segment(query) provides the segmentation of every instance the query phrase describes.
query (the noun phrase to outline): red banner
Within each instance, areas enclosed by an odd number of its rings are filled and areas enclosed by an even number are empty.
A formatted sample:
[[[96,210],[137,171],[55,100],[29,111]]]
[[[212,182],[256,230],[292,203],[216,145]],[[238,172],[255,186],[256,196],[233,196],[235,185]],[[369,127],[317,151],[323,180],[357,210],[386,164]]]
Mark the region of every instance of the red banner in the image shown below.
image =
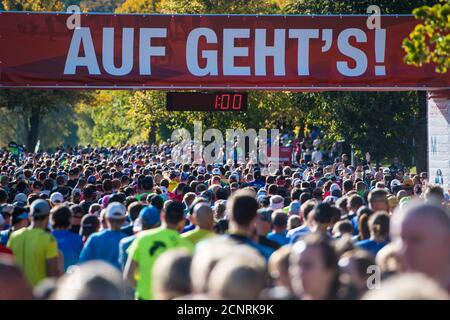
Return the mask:
[[[278,163],[283,166],[292,166],[292,155],[293,151],[292,147],[284,146],[279,146],[279,151],[278,156],[277,158],[273,157],[272,156],[271,151],[271,147],[268,146],[267,151],[267,156],[270,162],[274,163]]]
[[[66,21],[72,19],[67,13],[34,13],[0,12],[0,87],[59,88],[195,89],[280,90],[428,90],[450,88],[450,73],[446,75],[436,74],[432,64],[421,68],[404,65],[403,58],[405,54],[401,47],[403,39],[408,36],[418,22],[411,16],[381,16],[381,29],[370,29],[367,16],[268,16],[222,15],[145,15],[81,14],[79,28],[74,28]]]

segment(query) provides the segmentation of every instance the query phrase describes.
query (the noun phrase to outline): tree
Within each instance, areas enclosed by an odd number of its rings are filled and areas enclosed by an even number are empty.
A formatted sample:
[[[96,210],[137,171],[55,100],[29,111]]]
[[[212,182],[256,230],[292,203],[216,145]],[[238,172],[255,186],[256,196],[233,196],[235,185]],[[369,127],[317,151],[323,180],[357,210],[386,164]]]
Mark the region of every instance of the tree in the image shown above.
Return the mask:
[[[24,141],[28,150],[34,150],[41,133],[42,124],[47,122],[45,118],[51,114],[57,114],[56,110],[62,108],[67,110],[67,107],[72,106],[81,98],[87,96],[86,92],[57,90],[0,90],[0,108],[12,111],[22,110],[23,125],[24,133]],[[46,11],[60,11],[64,8],[64,4],[60,1],[56,0],[3,0],[3,5],[6,10],[23,10]],[[22,143],[18,140],[17,143]]]
[[[64,3],[58,0],[3,0],[3,5],[5,10],[10,11],[62,11],[64,8]]]
[[[148,141],[153,141],[157,138],[169,138],[162,135],[162,129],[173,129],[183,127],[192,130],[194,121],[201,121],[204,127],[225,128],[261,128],[266,125],[275,125],[275,121],[268,121],[268,119],[275,120],[278,115],[282,115],[287,118],[286,114],[281,110],[290,106],[290,95],[286,93],[269,93],[251,92],[250,97],[251,109],[246,113],[213,113],[191,112],[167,112],[165,108],[165,94],[157,91],[138,91],[125,93],[129,98],[122,108],[127,108],[126,123],[129,131],[137,130],[132,133],[132,137],[140,137],[147,136]],[[152,0],[126,0],[121,6],[117,8],[116,12],[125,13],[229,13],[273,13],[280,10],[280,6],[285,1],[253,0],[249,1],[239,0],[162,0],[158,1]],[[120,113],[110,113],[111,118],[122,114]],[[122,130],[120,125],[112,129]],[[115,93],[111,91],[111,97],[116,97]],[[96,120],[102,121],[101,117]],[[111,121],[116,123],[121,121]]]
[[[264,14],[277,13],[280,9],[278,1],[264,0],[200,0],[200,2],[204,8],[205,13],[230,14]]]
[[[59,109],[63,109],[69,111],[73,105],[80,97],[83,93],[75,91],[53,90],[2,90],[0,93],[0,109],[6,109],[16,113],[19,109],[23,120],[23,135],[18,135],[23,137],[28,150],[34,150],[41,132],[43,122],[49,114],[53,114]],[[61,123],[59,125],[66,125]],[[20,130],[18,127],[16,130]]]
[[[84,10],[82,11],[99,12],[114,12],[119,5],[124,1],[122,0],[82,0],[79,5]]]
[[[366,14],[367,8],[371,5],[378,5],[381,9],[381,14],[410,14],[413,9],[419,6],[436,4],[436,0],[380,0],[376,1],[370,0],[338,0],[334,1],[322,0],[290,0],[285,6],[285,12],[299,14]]]
[[[450,67],[450,4],[441,0],[442,4],[440,3],[433,6],[422,6],[412,11],[416,18],[425,21],[421,24],[418,24],[412,32],[409,37],[404,40],[403,47],[406,53],[405,62],[408,64],[420,67],[424,64],[432,63],[436,64],[436,73],[446,73]]]
[[[351,143],[358,153],[363,154],[368,151],[379,160],[385,156],[392,156],[397,152],[408,162],[407,156],[414,150],[416,166],[418,170],[426,171],[427,165],[426,146],[427,142],[426,125],[426,101],[423,93],[417,93],[346,92],[334,93],[299,93],[294,95],[300,107],[309,106],[309,111],[305,121],[310,124],[322,124],[326,129],[327,138],[331,141],[344,138]],[[382,0],[375,2],[368,0],[329,1],[321,0],[291,0],[285,7],[284,12],[294,14],[365,14],[368,6],[374,4],[379,5],[383,14],[402,14],[409,13],[418,6],[433,4],[437,1],[425,0],[415,0],[411,1],[397,0]],[[414,148],[410,148],[414,143]]]
[[[308,106],[309,111],[306,120],[308,124],[312,124],[326,128],[326,136],[330,141],[347,140],[355,147],[358,154],[362,157],[366,152],[370,152],[371,156],[378,164],[386,157],[400,156],[405,163],[411,163],[410,155],[414,153],[414,132],[420,124],[419,96],[413,92],[326,92],[322,93],[304,93],[296,96],[299,105]]]
[[[79,123],[79,132],[80,138],[83,143],[92,143],[96,145],[109,146],[118,146],[133,143],[141,142],[147,140],[142,136],[146,132],[141,128],[137,128],[129,115],[133,107],[130,101],[133,95],[126,91],[112,91],[98,90],[94,95],[92,100],[80,103],[77,107],[77,111],[79,115],[79,120],[83,120],[88,123],[82,124]]]
[[[221,14],[233,14],[237,13],[242,14],[260,14],[275,13],[279,11],[281,5],[286,1],[278,0],[127,0],[118,7],[117,12],[120,13],[198,13]]]
[[[117,7],[116,12],[119,13],[156,13],[160,12],[160,7],[162,0],[127,0]]]

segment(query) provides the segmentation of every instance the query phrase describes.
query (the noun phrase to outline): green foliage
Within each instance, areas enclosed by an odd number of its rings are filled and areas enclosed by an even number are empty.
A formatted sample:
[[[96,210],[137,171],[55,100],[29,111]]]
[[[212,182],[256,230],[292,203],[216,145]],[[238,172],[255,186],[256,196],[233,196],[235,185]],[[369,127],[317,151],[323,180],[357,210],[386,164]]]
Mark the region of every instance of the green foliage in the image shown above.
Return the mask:
[[[397,155],[403,156],[403,160],[408,163],[413,152],[413,139],[418,146],[426,136],[418,136],[425,123],[422,117],[422,106],[419,102],[418,94],[414,92],[327,92],[323,93],[300,93],[294,94],[297,105],[306,110],[305,122],[310,125],[314,124],[324,127],[327,141],[335,141],[339,139],[344,139],[350,142],[359,154],[369,151],[374,159],[382,160],[383,157]],[[437,1],[416,0],[412,1],[398,0],[383,0],[379,1],[365,0],[333,1],[317,0],[292,0],[285,6],[285,12],[293,14],[365,14],[369,5],[379,5],[383,14],[398,14],[409,13],[418,6],[435,3]]]
[[[154,13],[158,12],[163,13],[206,13],[229,14],[245,14],[262,14],[275,13],[279,12],[280,6],[284,4],[285,1],[266,0],[127,0],[118,7],[116,12],[121,13]]]
[[[240,113],[167,112],[165,108],[165,91],[100,91],[92,93],[55,91],[4,91],[0,93],[0,125],[9,129],[0,131],[0,140],[8,142],[15,139],[16,114],[11,110],[20,103],[25,109],[19,121],[23,123],[20,135],[25,141],[30,130],[31,116],[37,109],[41,117],[41,144],[44,148],[75,141],[74,132],[78,135],[79,143],[100,145],[117,146],[146,141],[155,135],[164,140],[169,137],[172,129],[183,127],[191,130],[194,121],[202,121],[204,128],[218,128],[222,130],[229,128],[291,128],[313,124],[323,126],[327,141],[346,139],[361,153],[369,151],[374,159],[400,154],[407,157],[413,153],[413,138],[417,146],[419,137],[426,140],[426,135],[418,137],[419,127],[424,123],[417,93],[334,92],[322,93],[259,92],[249,92],[249,112]],[[336,1],[314,0],[129,0],[37,1],[2,1],[7,10],[60,10],[66,5],[79,2],[84,11],[115,11],[119,13],[224,13],[236,14],[243,13],[256,14],[280,13],[301,14],[365,14],[368,6],[373,4],[380,5],[383,14],[409,13],[415,8],[425,5],[433,5],[437,1],[417,0],[362,0]],[[429,17],[436,15],[424,10],[415,12],[418,16],[434,23]],[[447,41],[440,50],[442,54],[450,52]],[[424,28],[426,37],[440,42],[439,37],[428,36],[429,28]],[[74,113],[72,104],[78,104]],[[442,9],[440,15],[443,24]],[[445,8],[444,14],[449,15]]]
[[[371,5],[379,5],[382,14],[410,14],[413,9],[419,6],[436,4],[436,0],[376,0],[378,1],[370,0],[335,0],[331,1],[327,0],[289,0],[285,7],[285,12],[295,14],[366,14],[367,8]]]
[[[96,103],[90,107],[90,111],[86,113],[86,108],[82,113],[84,118],[88,117],[95,124],[92,128],[92,135],[88,134],[87,126],[80,124],[79,131],[82,141],[89,141],[96,144],[103,144],[110,143],[114,145],[124,144],[130,141],[146,141],[151,134],[183,127],[193,129],[193,121],[202,121],[204,127],[227,128],[258,128],[274,124],[273,120],[286,115],[283,111],[289,104],[291,100],[289,94],[283,93],[250,93],[251,112],[236,114],[228,113],[176,112],[167,112],[165,108],[165,93],[156,91],[137,91],[120,92],[115,91],[103,94],[97,93]],[[168,13],[274,13],[284,1],[253,0],[249,1],[237,0],[230,1],[220,0],[213,1],[209,0],[127,0],[115,10],[119,13],[151,13],[155,12]],[[110,97],[110,101],[104,100],[105,96]],[[105,124],[104,118],[111,120]],[[117,111],[118,106],[123,109]]]
[[[82,143],[92,143],[97,145],[110,146],[116,146],[143,141],[140,136],[141,132],[138,128],[134,127],[134,123],[130,122],[128,114],[132,108],[130,101],[130,94],[126,91],[97,91],[93,99],[87,103],[80,103],[77,108],[78,118],[78,134]]]
[[[81,98],[85,98],[85,93],[77,91],[49,90],[42,91],[38,90],[0,90],[0,112],[9,125],[2,128],[8,128],[8,130],[2,130],[0,137],[0,141],[3,146],[11,140],[16,140],[17,130],[19,131],[19,139],[18,143],[26,144],[32,150],[37,141],[41,139],[41,147],[50,148],[62,143],[75,143],[76,139],[72,135],[74,124],[73,120],[74,116],[73,105]],[[17,110],[21,110],[19,116],[19,127],[17,127]],[[38,121],[37,128],[33,120]],[[30,131],[34,136],[29,138]],[[54,134],[58,131],[58,135]]]
[[[414,133],[420,124],[420,108],[417,94],[413,92],[327,92],[323,93],[308,93],[298,94],[296,98],[299,105],[309,106],[309,111],[306,120],[307,124],[314,124],[326,128],[326,139],[330,141],[344,140],[349,141],[363,154],[369,151],[373,159],[382,160],[384,157],[403,156],[405,162],[409,161],[414,149],[412,142],[414,137]]]
[[[5,10],[10,11],[14,10],[15,11],[62,11],[64,8],[64,3],[58,0],[3,0],[2,2]]]
[[[66,138],[72,136],[72,143],[76,141],[71,132],[75,130],[73,107],[80,99],[85,99],[90,96],[86,92],[78,91],[50,90],[0,90],[0,109],[8,118],[18,106],[22,111],[20,116],[22,119],[22,126],[17,128],[17,120],[13,122],[16,130],[19,130],[19,135],[20,140],[16,143],[25,144],[32,151],[40,138],[42,148],[52,147],[60,143],[67,142]],[[3,4],[6,10],[58,11],[63,10],[65,3],[58,0],[3,0]],[[0,136],[2,143],[5,143],[4,139],[10,138],[11,132],[9,132],[7,137]],[[58,135],[54,134],[58,131]]]
[[[433,6],[423,6],[412,11],[416,18],[425,21],[421,24],[418,24],[408,38],[404,40],[403,47],[406,53],[405,62],[408,64],[420,67],[424,64],[435,63],[437,73],[446,73],[450,67],[450,3],[446,3],[442,2]]]
[[[276,1],[258,0],[200,0],[200,4],[201,3],[206,13],[231,14],[264,14],[275,13],[279,12],[280,7]]]
[[[83,11],[88,12],[114,12],[119,5],[125,1],[123,0],[83,0],[79,3]]]

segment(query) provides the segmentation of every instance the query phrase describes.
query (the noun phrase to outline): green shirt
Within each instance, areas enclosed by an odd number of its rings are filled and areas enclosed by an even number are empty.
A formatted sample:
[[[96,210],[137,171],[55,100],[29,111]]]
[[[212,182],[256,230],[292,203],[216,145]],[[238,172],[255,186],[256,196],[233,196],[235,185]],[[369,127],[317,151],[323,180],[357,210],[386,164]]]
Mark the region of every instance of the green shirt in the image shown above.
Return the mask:
[[[182,234],[181,237],[185,239],[190,241],[191,243],[195,245],[202,240],[206,238],[215,236],[215,233],[209,230],[203,229],[201,229],[197,226],[195,229]]]
[[[136,275],[136,297],[140,299],[151,300],[153,296],[152,287],[152,277],[153,267],[157,259],[160,255],[168,250],[175,248],[187,248],[191,253],[194,249],[192,243],[180,237],[179,233],[175,230],[163,228],[157,228],[140,233],[127,250],[128,256],[132,258],[138,266],[138,270]]]
[[[146,199],[149,193],[147,192],[143,192],[145,193],[142,193],[138,195],[135,196],[135,198],[139,201],[146,201]]]
[[[33,228],[28,228],[23,228],[12,233],[7,245],[13,252],[15,256],[17,264],[20,266],[32,286],[36,286],[41,281],[47,277],[47,260],[58,257],[58,253],[57,242],[53,235],[44,231],[43,229]]]

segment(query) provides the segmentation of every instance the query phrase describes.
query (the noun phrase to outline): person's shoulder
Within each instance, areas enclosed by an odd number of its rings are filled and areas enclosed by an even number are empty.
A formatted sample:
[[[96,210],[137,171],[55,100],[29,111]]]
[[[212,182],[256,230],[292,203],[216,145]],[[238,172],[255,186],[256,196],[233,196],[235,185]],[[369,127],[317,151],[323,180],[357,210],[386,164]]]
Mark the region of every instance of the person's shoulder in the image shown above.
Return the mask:
[[[365,246],[370,245],[373,241],[369,239],[364,239],[366,240],[357,241],[356,244],[358,246]]]
[[[180,236],[179,235],[178,244],[178,245],[186,248],[193,249],[195,246],[192,242],[185,238],[183,238]]]
[[[50,232],[40,229],[28,229],[28,231],[24,231],[24,233],[27,232],[35,234],[32,236],[35,237],[40,237],[39,242],[45,242],[42,240],[45,240],[51,242],[57,241],[56,237]],[[25,229],[24,227],[23,229]]]
[[[255,241],[251,241],[247,244],[254,248],[267,260],[272,254],[272,253],[276,251],[276,249],[266,245],[254,242]]]
[[[67,233],[69,238],[73,239],[75,241],[82,241],[82,236],[78,234],[71,232],[69,232]]]
[[[289,237],[294,236],[294,235],[302,232],[303,230],[304,232],[305,226],[303,225],[298,227],[297,227],[288,231],[287,236]]]
[[[164,229],[160,228],[155,228],[157,229],[153,229],[142,231],[136,235],[136,239],[140,241],[151,239],[165,234]]]
[[[10,241],[22,236],[27,230],[27,228],[21,228],[21,229],[14,231],[11,233],[10,238],[9,236]]]
[[[126,233],[121,230],[117,230],[119,231],[113,231],[114,233],[114,235],[112,236],[120,238],[121,239],[127,238],[130,235]]]
[[[180,237],[183,238],[187,238],[191,237],[199,232],[199,229],[193,228],[195,229],[192,229],[181,234]]]
[[[94,233],[89,236],[89,240],[93,241],[94,240],[102,237],[106,234],[108,230],[101,230],[103,231],[99,231]]]
[[[129,236],[125,237],[120,240],[120,245],[123,246],[134,241],[136,238],[136,236],[134,235]]]
[[[6,237],[8,235],[9,231],[10,230],[3,230],[1,231],[0,232],[0,237]]]

